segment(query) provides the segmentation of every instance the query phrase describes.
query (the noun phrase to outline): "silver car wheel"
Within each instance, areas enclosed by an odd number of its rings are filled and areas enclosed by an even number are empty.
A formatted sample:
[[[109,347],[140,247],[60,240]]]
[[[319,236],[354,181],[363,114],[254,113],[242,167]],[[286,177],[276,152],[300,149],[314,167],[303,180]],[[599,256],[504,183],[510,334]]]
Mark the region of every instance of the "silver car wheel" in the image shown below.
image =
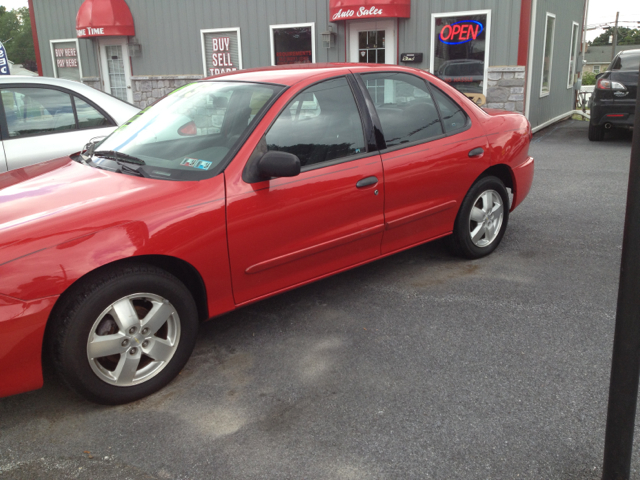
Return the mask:
[[[152,378],[162,371],[168,364],[178,348],[181,332],[179,315],[173,305],[166,299],[158,295],[147,293],[136,293],[122,298],[109,305],[98,317],[91,328],[87,343],[87,357],[92,370],[103,382],[120,387],[126,387],[140,384]]]
[[[494,190],[486,190],[479,195],[474,202],[470,213],[469,224],[470,237],[474,245],[478,247],[487,247],[495,240],[500,232],[504,215],[504,209],[501,196]]]

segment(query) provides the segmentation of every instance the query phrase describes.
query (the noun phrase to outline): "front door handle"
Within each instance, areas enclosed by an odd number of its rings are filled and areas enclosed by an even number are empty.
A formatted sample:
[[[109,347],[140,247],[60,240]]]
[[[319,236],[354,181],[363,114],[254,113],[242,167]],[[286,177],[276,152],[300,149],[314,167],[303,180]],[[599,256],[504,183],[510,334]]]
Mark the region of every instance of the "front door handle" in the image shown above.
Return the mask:
[[[359,188],[363,188],[377,183],[378,181],[377,177],[373,176],[371,176],[362,179],[356,183],[356,187]]]
[[[478,148],[472,149],[468,154],[469,157],[477,157],[481,156],[484,152],[483,148],[479,147]]]

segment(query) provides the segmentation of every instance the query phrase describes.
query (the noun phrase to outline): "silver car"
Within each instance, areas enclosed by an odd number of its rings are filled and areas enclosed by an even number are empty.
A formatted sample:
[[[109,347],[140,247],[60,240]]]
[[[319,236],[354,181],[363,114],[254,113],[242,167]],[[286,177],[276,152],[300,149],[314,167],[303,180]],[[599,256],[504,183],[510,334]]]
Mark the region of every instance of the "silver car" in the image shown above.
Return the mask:
[[[98,90],[78,82],[63,79],[43,77],[7,76],[0,78],[1,105],[0,128],[3,148],[0,152],[0,173],[78,152],[92,137],[107,136],[117,127],[137,113],[140,109]]]

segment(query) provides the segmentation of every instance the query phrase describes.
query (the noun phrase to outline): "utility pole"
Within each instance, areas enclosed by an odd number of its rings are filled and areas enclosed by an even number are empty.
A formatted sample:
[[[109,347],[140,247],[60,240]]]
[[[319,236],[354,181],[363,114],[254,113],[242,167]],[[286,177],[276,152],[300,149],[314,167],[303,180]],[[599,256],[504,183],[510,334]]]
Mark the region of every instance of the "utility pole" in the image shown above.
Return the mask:
[[[602,480],[630,480],[632,452],[640,370],[640,285],[640,116],[636,115],[635,119],[630,162],[630,168],[621,262],[618,301],[616,317],[605,441]],[[640,111],[640,94],[636,99],[636,111]]]
[[[619,12],[617,12],[616,17],[615,24],[613,32],[613,37],[612,48],[611,61],[615,57],[616,51],[617,40],[618,26]]]

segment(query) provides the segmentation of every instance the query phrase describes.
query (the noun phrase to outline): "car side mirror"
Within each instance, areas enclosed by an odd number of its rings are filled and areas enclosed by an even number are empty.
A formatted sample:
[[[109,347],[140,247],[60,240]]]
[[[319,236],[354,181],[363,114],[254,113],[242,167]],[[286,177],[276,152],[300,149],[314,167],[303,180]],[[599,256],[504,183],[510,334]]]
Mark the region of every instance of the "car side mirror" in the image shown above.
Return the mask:
[[[299,158],[295,155],[290,153],[278,151],[268,151],[262,156],[258,162],[257,167],[260,176],[264,178],[281,177],[291,177],[299,175],[301,170],[301,166]]]

